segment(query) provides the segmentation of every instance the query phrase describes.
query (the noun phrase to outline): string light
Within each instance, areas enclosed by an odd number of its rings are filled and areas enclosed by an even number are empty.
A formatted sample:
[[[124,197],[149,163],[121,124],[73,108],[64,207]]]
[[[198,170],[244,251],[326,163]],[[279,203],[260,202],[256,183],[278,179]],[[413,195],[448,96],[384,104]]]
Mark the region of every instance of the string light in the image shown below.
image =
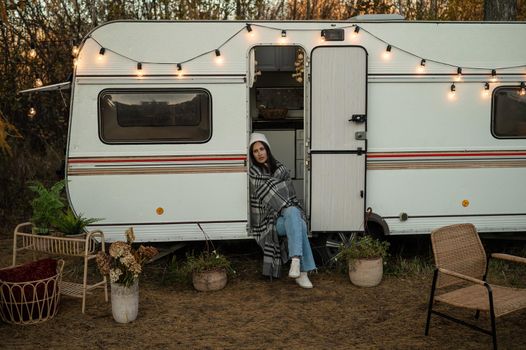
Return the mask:
[[[419,66],[418,65],[417,69],[419,73],[424,73],[426,64],[426,60],[424,59],[422,59]]]
[[[137,63],[137,68],[136,73],[139,77],[143,76],[142,63],[140,62]]]
[[[101,61],[103,60],[106,49],[103,47],[101,47],[99,51],[98,60]]]
[[[28,111],[27,116],[32,119],[37,115],[37,112],[35,108],[34,107],[30,107]]]
[[[351,36],[351,38],[355,40],[359,37],[360,27],[358,26],[356,26]]]
[[[450,86],[449,98],[452,99],[456,98],[455,97],[456,91],[456,87],[454,83]]]
[[[71,53],[73,57],[77,57],[79,53],[79,47],[76,45],[75,44],[72,48],[72,49]]]
[[[252,25],[247,23],[245,27],[247,32],[247,36],[250,38],[254,38],[255,35],[253,30]]]
[[[492,82],[496,82],[497,80],[497,74],[495,69],[492,69],[491,74],[491,80]]]
[[[39,87],[43,86],[43,83],[41,79],[40,78],[36,78],[35,82],[34,86],[35,84],[35,87]]]
[[[485,82],[483,87],[482,94],[483,97],[489,97],[489,94],[490,86],[488,82]]]
[[[459,67],[457,69],[457,75],[456,79],[457,81],[461,81],[462,79],[462,69],[463,68]]]
[[[321,32],[321,41],[324,42],[325,42],[325,33],[323,29]]]
[[[73,61],[73,66],[76,67],[78,63],[78,58],[74,58]]]
[[[388,44],[385,51],[383,55],[384,59],[389,59],[390,57],[392,46]]]
[[[35,50],[35,46],[32,42],[30,45],[30,49],[28,53],[28,57],[31,59],[35,59],[37,55],[36,48]]]
[[[521,96],[525,96],[526,94],[526,86],[525,82],[521,82],[520,85],[519,95]]]
[[[279,39],[279,43],[281,44],[285,44],[287,41],[287,31],[285,30],[281,30],[281,37]]]
[[[178,77],[182,77],[183,73],[182,66],[182,64],[178,63],[177,66],[177,73]]]
[[[222,58],[221,53],[219,49],[215,49],[216,62],[219,66],[220,65],[223,63],[223,56]]]

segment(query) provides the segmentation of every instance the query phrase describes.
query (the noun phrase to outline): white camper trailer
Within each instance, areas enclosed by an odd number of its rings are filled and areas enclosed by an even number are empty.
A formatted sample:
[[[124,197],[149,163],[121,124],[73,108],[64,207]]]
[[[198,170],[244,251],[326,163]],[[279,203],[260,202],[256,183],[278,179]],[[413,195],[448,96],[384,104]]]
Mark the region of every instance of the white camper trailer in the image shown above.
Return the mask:
[[[73,76],[70,126],[66,162],[69,201],[78,214],[105,219],[93,226],[103,230],[110,241],[121,238],[125,228],[133,225],[138,241],[173,241],[202,240],[204,231],[211,239],[237,239],[250,237],[247,142],[251,131],[263,132],[269,138],[274,155],[291,169],[294,184],[307,212],[310,233],[318,235],[363,231],[366,223],[385,235],[422,234],[442,225],[471,221],[481,232],[526,231],[526,63],[526,23],[483,23],[417,22],[365,17],[342,22],[281,22],[195,21],[158,22],[114,21],[94,29],[83,41]]]

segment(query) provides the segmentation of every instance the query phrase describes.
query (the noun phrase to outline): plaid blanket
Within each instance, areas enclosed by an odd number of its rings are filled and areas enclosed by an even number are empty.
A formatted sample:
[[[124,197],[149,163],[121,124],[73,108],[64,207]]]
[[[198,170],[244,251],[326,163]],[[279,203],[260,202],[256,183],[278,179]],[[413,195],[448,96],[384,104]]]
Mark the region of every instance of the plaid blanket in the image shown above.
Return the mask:
[[[249,172],[250,185],[251,215],[251,227],[252,233],[258,243],[263,250],[264,255],[263,264],[263,274],[267,276],[280,277],[282,264],[288,261],[288,256],[286,242],[284,239],[279,239],[275,224],[281,210],[290,206],[296,206],[301,208],[296,196],[290,177],[289,170],[277,161],[277,170],[272,174],[264,171],[255,165],[251,165]]]

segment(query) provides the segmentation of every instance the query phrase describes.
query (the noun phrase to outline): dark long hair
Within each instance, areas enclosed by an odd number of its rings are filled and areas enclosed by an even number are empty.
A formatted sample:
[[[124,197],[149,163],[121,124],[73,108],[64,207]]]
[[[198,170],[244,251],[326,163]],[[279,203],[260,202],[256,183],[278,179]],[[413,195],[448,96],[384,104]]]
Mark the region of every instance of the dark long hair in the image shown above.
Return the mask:
[[[276,160],[272,154],[268,145],[264,142],[260,141],[257,141],[251,144],[249,152],[250,156],[250,160],[252,164],[263,170],[269,170],[271,175],[272,174],[276,171],[278,166]],[[255,160],[253,153],[253,145],[257,142],[261,142],[265,149],[267,154],[269,168],[267,169],[264,164],[261,164]]]

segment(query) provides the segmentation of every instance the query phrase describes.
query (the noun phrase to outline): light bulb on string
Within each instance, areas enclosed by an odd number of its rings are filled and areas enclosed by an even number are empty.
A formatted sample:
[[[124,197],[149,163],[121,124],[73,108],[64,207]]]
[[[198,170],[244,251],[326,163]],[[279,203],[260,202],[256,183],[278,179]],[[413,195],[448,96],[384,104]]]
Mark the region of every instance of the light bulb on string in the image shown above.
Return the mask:
[[[216,56],[215,60],[216,64],[221,65],[222,65],[224,61],[220,51],[219,49],[215,49],[215,56]]]
[[[286,30],[282,30],[281,33],[281,35],[279,39],[279,43],[282,44],[283,44],[287,43],[287,34]]]
[[[138,62],[136,68],[136,74],[138,77],[142,77],[144,74],[142,66],[142,63],[140,62]]]
[[[31,43],[30,46],[30,50],[28,52],[28,57],[31,59],[35,59],[37,55],[37,53],[35,47],[33,43]]]
[[[37,114],[36,108],[32,107],[30,107],[28,111],[27,116],[31,119],[33,119]]]
[[[489,97],[490,93],[490,86],[488,82],[485,82],[482,90],[482,97],[486,98]]]
[[[250,23],[249,25],[247,22],[246,26],[247,36],[251,38],[255,37],[254,36],[254,32],[252,27]]]
[[[360,28],[359,26],[355,26],[355,28],[352,34],[351,35],[351,39],[353,40],[357,40],[359,37]]]
[[[178,63],[177,66],[177,75],[179,78],[183,76],[183,73],[182,64]]]
[[[449,99],[454,99],[456,94],[456,87],[454,83],[450,86],[450,90],[448,95],[449,97]]]
[[[72,63],[75,68],[78,64],[78,58],[74,58],[72,62]]]
[[[74,45],[73,44],[72,49],[71,53],[73,57],[77,57],[79,53],[79,47],[77,45]]]
[[[99,51],[98,60],[101,61],[103,60],[105,53],[106,49],[103,47],[101,47]]]
[[[387,45],[386,49],[383,54],[383,58],[386,60],[388,60],[389,59],[391,55],[391,51],[392,49],[391,45]]]
[[[522,96],[526,96],[526,86],[525,82],[521,82],[520,84],[519,95]]]
[[[495,69],[492,69],[491,74],[491,82],[497,82],[498,78],[497,80],[497,74]]]
[[[35,87],[39,87],[43,86],[43,83],[41,79],[40,78],[36,78],[35,80],[35,84],[34,82]]]
[[[461,81],[462,79],[462,69],[463,68],[459,67],[457,69],[456,81]]]
[[[418,67],[417,66],[417,70],[419,73],[423,73],[425,72],[426,60],[424,59],[422,59]]]

